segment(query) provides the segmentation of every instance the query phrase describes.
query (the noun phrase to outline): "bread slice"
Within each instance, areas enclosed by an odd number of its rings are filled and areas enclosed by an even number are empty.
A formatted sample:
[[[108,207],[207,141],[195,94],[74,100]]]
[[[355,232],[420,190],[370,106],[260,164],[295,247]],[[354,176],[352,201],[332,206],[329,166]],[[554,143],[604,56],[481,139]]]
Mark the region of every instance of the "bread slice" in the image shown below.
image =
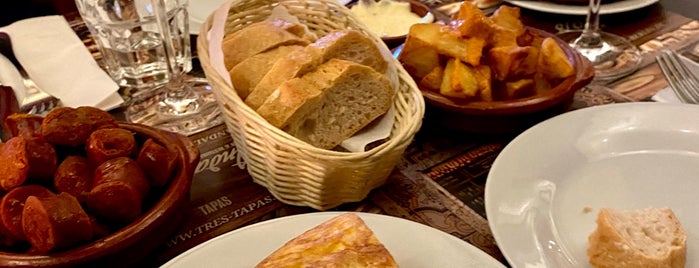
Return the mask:
[[[386,248],[376,237],[372,231],[359,216],[354,213],[344,213],[314,227],[289,241],[259,263],[255,268],[288,267],[339,267],[358,268],[373,267],[377,268],[398,267],[397,263]]]
[[[300,45],[305,46],[309,44],[308,36],[302,33],[298,25],[281,20],[275,20],[273,21],[263,21],[251,24],[240,30],[224,37],[222,44],[222,48],[224,56],[224,63],[227,70],[230,70],[238,64],[248,58],[263,52],[280,46],[295,45]]]
[[[255,87],[272,66],[279,58],[287,56],[291,53],[302,50],[305,46],[294,45],[290,46],[281,46],[271,50],[257,54],[241,62],[231,69],[229,71],[231,81],[234,88],[243,101],[248,95],[251,89]]]
[[[316,147],[327,149],[333,148],[383,114],[391,107],[393,91],[390,81],[382,74],[367,66],[349,61],[337,59],[331,59],[314,70],[299,78],[295,78],[283,83],[256,111],[273,125],[300,139]]]
[[[593,267],[601,268],[605,267],[628,268],[651,267],[667,267],[677,268],[685,266],[686,258],[686,234],[677,218],[670,208],[653,208],[625,211],[604,208],[599,211],[597,219],[597,228],[589,237],[589,246],[587,252],[589,260]]]
[[[301,76],[313,70],[319,65],[333,58],[341,59],[358,63],[368,66],[380,73],[385,73],[388,65],[375,43],[370,39],[359,32],[354,30],[338,30],[329,33],[310,44],[302,51],[291,54],[287,57],[280,58],[270,69],[255,88],[251,91],[249,96],[244,101],[253,109],[259,108],[269,95],[277,89],[277,87],[287,80]]]

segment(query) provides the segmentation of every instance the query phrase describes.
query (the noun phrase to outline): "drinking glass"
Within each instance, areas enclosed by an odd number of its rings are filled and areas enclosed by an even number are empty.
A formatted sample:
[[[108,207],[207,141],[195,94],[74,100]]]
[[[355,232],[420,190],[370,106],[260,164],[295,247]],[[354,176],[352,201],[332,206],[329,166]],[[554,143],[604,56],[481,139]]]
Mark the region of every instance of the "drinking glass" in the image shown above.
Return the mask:
[[[222,123],[221,115],[210,87],[205,79],[186,76],[185,73],[191,69],[191,54],[187,8],[187,0],[76,0],[78,9],[100,50],[105,68],[112,78],[121,86],[129,89],[130,98],[125,110],[126,121],[140,123],[183,134],[190,135]]]
[[[610,80],[624,76],[636,70],[641,62],[641,57],[638,48],[629,42],[626,38],[610,33],[604,32],[599,29],[599,16],[601,0],[589,0],[589,8],[584,29],[580,31],[568,31],[557,34],[561,39],[567,42],[574,48],[593,63],[595,70],[595,79],[600,80]]]

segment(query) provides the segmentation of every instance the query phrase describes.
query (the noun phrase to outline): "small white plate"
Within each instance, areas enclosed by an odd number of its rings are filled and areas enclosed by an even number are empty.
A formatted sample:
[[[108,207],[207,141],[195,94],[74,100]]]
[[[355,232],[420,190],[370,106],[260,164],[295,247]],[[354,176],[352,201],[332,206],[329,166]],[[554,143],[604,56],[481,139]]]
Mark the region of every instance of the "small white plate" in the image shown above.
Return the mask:
[[[531,0],[505,0],[506,2],[524,8],[543,12],[570,15],[587,15],[588,11],[588,5],[572,5],[560,4],[547,1]],[[620,0],[609,3],[604,3],[600,5],[600,15],[624,12],[642,8],[658,2],[660,0]]]
[[[489,225],[500,248],[512,267],[590,267],[585,253],[588,245],[587,237],[596,227],[595,219],[600,208],[635,209],[650,207],[669,207],[675,212],[687,233],[687,267],[699,267],[699,214],[695,211],[699,184],[699,105],[689,105],[640,102],[636,103],[615,104],[586,108],[563,114],[538,124],[524,132],[507,145],[494,161],[486,182],[485,202]]]
[[[189,31],[191,35],[198,35],[202,24],[203,24],[211,13],[212,13],[223,4],[227,0],[190,0],[187,8],[189,17]],[[340,3],[344,5],[348,4],[352,0],[339,0]]]
[[[166,263],[163,267],[206,267],[210,268],[223,267],[253,267],[263,259],[288,241],[309,229],[344,212],[319,212],[285,217],[266,221],[232,231],[208,241],[195,247]],[[366,213],[357,213],[366,223],[394,257],[401,268],[420,267],[505,267],[489,255],[464,241],[446,233],[428,226],[400,218],[382,215]]]

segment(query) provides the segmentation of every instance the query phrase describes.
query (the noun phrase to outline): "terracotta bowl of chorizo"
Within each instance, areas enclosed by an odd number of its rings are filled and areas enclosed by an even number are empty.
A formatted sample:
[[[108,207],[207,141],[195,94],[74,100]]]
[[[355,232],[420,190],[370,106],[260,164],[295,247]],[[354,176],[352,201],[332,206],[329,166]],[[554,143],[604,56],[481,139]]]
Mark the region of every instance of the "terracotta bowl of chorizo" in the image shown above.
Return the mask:
[[[184,216],[182,212],[187,206],[193,174],[199,159],[199,150],[189,139],[181,135],[162,131],[143,125],[118,122],[108,113],[91,107],[67,108],[60,107],[53,110],[44,117],[22,114],[9,115],[3,122],[5,140],[0,143],[0,267],[73,267],[77,266],[94,267],[125,266],[135,265],[163,243],[176,229]]]

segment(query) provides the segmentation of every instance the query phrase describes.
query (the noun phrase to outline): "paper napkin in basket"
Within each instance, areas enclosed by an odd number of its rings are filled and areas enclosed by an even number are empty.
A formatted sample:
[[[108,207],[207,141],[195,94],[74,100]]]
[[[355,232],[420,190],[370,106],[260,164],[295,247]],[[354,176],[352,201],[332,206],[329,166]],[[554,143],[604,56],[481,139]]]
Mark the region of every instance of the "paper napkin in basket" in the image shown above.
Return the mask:
[[[661,90],[651,97],[651,99],[658,102],[669,103],[681,103],[681,102],[670,87]],[[682,63],[685,64],[688,68],[695,76],[699,77],[699,64],[681,55],[678,55]]]
[[[1,28],[0,31],[7,33],[12,38],[12,46],[16,57],[36,84],[46,92],[60,99],[63,105],[68,107],[91,106],[106,110],[110,110],[122,104],[124,100],[118,94],[118,85],[99,66],[78,36],[71,28],[63,16],[46,16],[22,20]],[[24,96],[23,92],[18,92],[17,96]]]

